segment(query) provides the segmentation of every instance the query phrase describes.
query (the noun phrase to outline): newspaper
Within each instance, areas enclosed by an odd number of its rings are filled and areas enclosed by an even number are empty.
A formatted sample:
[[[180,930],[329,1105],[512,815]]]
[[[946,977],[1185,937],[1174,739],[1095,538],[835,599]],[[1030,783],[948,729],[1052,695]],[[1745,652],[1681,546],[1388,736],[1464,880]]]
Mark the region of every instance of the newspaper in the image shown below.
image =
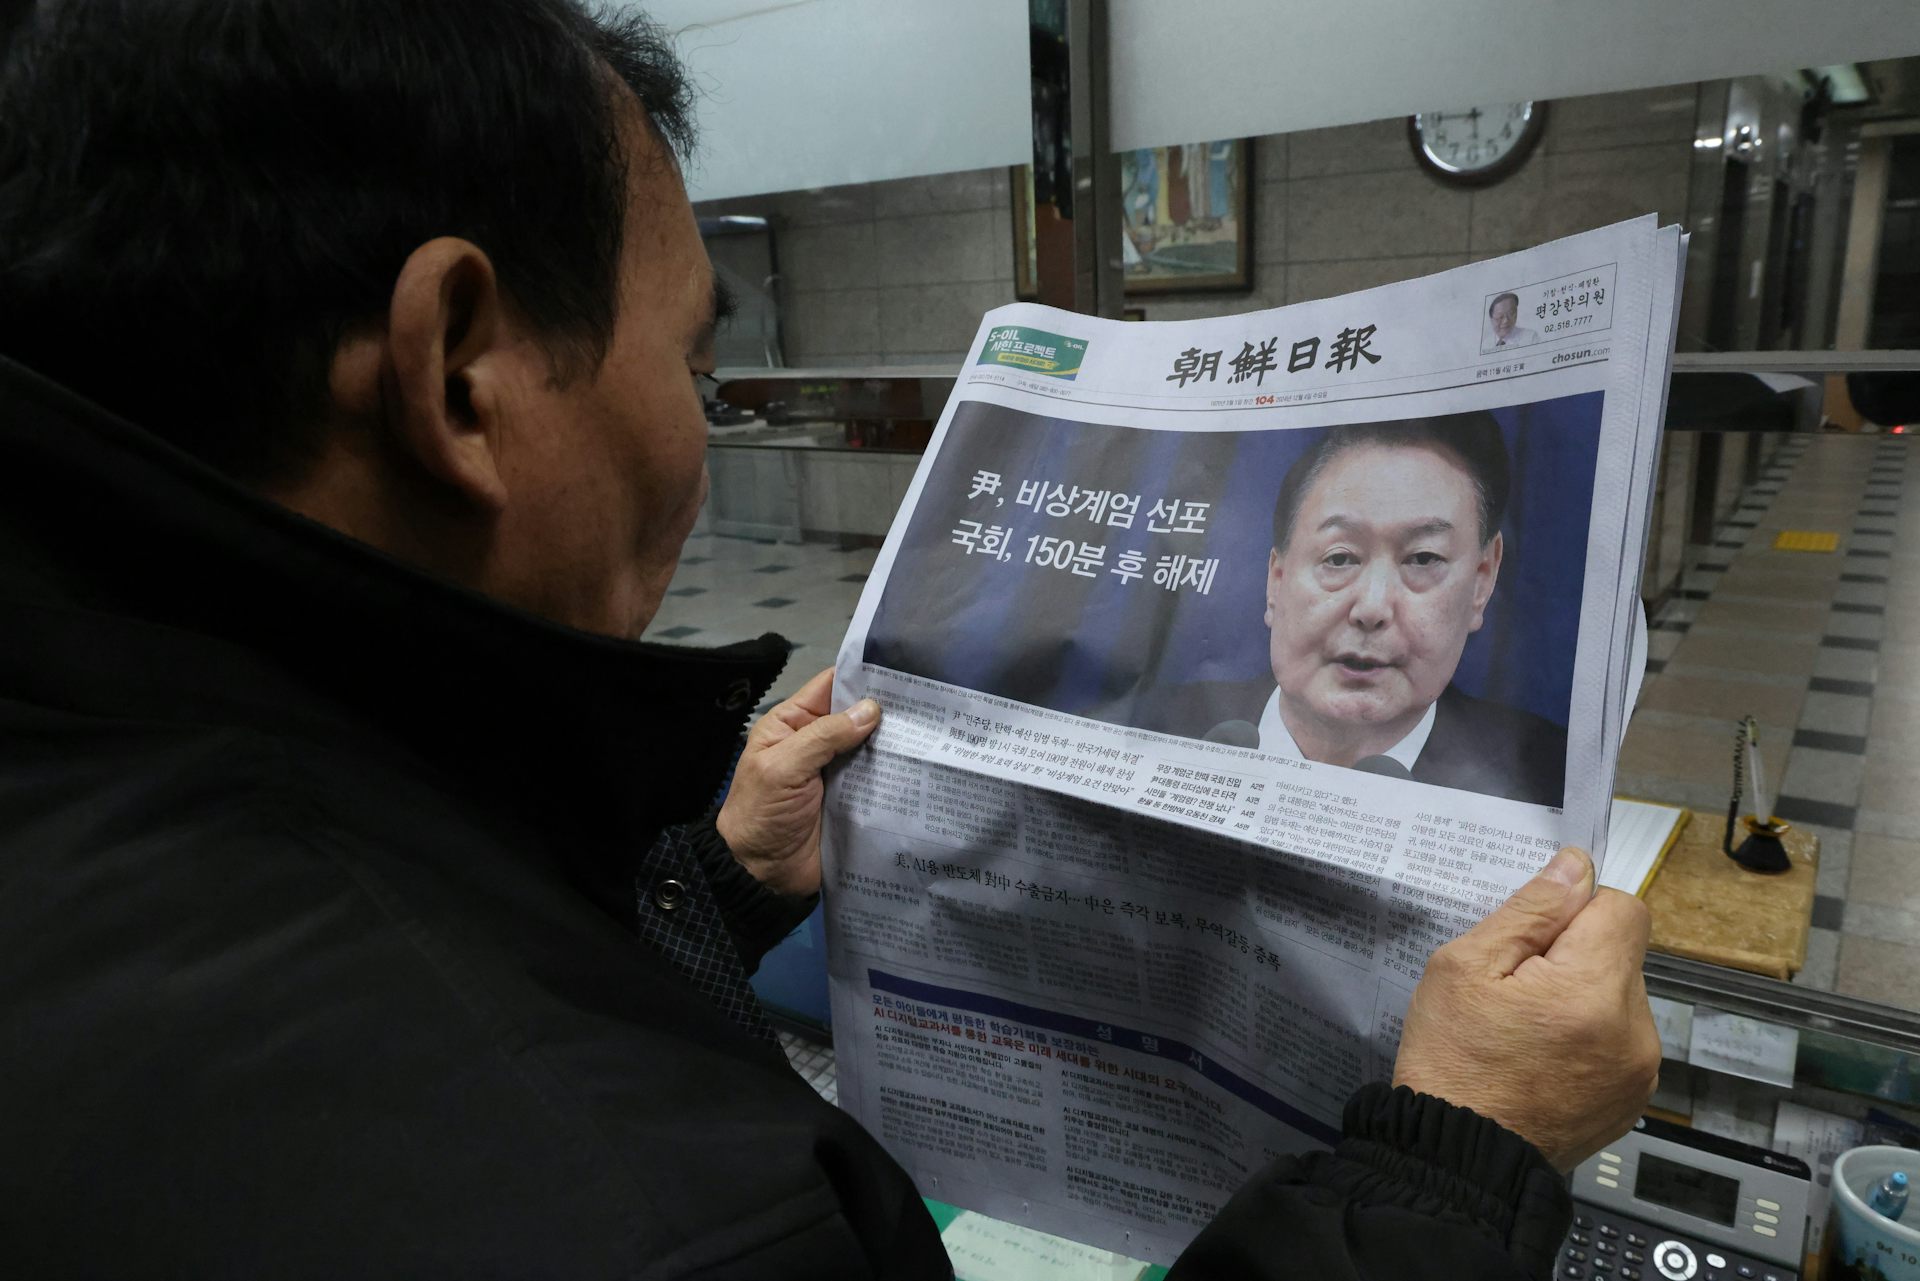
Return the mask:
[[[1018,304],[988,314],[865,589],[837,662],[835,704],[874,696],[886,711],[876,737],[830,779],[823,858],[839,1096],[935,1198],[1135,1258],[1167,1263],[1250,1175],[1276,1156],[1334,1143],[1350,1091],[1391,1074],[1406,1004],[1433,948],[1474,924],[1568,842],[1604,855],[1613,769],[1630,701],[1640,578],[1673,340],[1683,238],[1645,218],[1403,284],[1236,317],[1138,325]]]

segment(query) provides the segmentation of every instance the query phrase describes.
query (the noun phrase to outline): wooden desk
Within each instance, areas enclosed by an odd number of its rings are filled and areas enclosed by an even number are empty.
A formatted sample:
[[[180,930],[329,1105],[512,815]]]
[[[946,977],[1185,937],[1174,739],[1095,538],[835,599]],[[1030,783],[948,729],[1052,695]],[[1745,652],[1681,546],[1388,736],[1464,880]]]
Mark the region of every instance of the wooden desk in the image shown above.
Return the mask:
[[[1819,855],[1819,838],[1798,827],[1789,827],[1783,841],[1793,866],[1778,874],[1754,873],[1737,865],[1721,851],[1725,815],[1696,814],[1685,828],[1643,894],[1652,918],[1652,950],[1734,968],[1783,980],[1790,979],[1805,963]]]

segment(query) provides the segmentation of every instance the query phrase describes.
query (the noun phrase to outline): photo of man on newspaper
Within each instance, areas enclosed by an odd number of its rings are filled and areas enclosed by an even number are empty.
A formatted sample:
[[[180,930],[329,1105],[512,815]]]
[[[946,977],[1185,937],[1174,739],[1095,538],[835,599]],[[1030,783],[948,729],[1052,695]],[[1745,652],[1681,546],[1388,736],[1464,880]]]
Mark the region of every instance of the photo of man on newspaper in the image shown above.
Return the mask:
[[[1287,430],[1172,432],[1052,419],[979,403],[961,406],[908,529],[900,556],[916,570],[890,579],[866,641],[867,662],[1095,720],[1539,805],[1561,805],[1601,398],[1591,393],[1487,411]]]
[[[1501,571],[1511,466],[1499,426],[1490,413],[1477,412],[1420,420],[1362,424],[1326,430],[1285,473],[1274,504],[1264,601],[1272,677],[1207,691],[1183,690],[1186,709],[1206,715],[1233,710],[1200,735],[1269,752],[1536,803],[1558,804],[1564,789],[1565,729],[1544,717],[1468,695],[1453,682],[1466,642],[1482,626]],[[1168,729],[1191,736],[1201,727],[1188,716]]]
[[[1539,341],[1538,331],[1517,324],[1520,306],[1518,295],[1511,291],[1498,294],[1488,306],[1486,327],[1483,335],[1482,352],[1489,352],[1531,345]]]

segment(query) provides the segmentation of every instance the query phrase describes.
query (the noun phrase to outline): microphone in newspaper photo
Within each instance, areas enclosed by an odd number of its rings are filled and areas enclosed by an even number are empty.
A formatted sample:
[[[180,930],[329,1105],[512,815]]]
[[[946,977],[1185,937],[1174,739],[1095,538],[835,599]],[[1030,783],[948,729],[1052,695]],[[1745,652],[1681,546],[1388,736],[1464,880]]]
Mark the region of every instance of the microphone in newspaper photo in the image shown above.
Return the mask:
[[[1209,729],[1203,737],[1204,741],[1246,748],[1258,748],[1260,740],[1258,727],[1249,721],[1236,719],[1222,722]]]

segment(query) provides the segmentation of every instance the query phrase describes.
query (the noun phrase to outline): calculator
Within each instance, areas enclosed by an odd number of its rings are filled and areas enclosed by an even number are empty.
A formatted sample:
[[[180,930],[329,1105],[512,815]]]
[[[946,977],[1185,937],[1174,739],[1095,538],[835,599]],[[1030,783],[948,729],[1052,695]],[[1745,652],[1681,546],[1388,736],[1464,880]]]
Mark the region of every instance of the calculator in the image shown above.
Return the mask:
[[[1803,1161],[1756,1147],[1646,1117],[1627,1136],[1578,1166],[1571,1179],[1575,1216],[1555,1266],[1555,1276],[1563,1281],[1798,1281],[1802,1265],[1811,1172]]]

